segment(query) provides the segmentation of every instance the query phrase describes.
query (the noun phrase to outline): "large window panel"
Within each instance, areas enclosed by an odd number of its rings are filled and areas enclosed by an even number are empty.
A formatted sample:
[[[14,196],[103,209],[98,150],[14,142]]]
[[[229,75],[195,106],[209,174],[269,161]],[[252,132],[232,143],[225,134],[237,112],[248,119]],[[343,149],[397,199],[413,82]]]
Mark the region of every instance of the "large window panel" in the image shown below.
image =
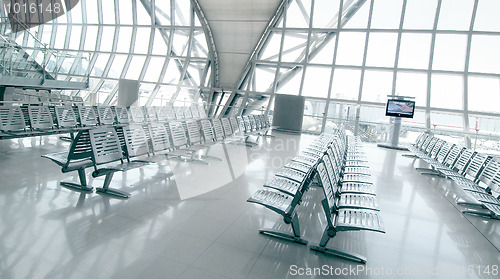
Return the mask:
[[[191,7],[190,2],[192,1],[180,1],[176,0],[175,3],[175,25],[182,26],[190,26],[191,18]]]
[[[146,58],[145,56],[135,55],[137,56],[133,56],[132,60],[128,68],[126,75],[126,79],[138,80],[139,77],[143,67]]]
[[[100,1],[102,6],[103,16],[103,23],[106,24],[114,24],[116,23],[115,18],[115,11],[114,2],[116,1],[109,0],[107,1]],[[128,2],[126,1],[120,1],[123,2]]]
[[[430,53],[431,35],[429,34],[403,33],[402,32],[398,66],[399,68],[422,69],[427,69],[429,66]]]
[[[331,98],[339,99],[356,100],[358,99],[360,82],[361,74],[361,70],[355,69],[347,69],[335,68],[332,83],[332,89]]]
[[[132,1],[116,1],[118,5],[120,15],[119,18],[120,24],[124,24],[131,25],[133,22],[133,20]],[[168,1],[159,1],[162,2],[170,2]],[[139,1],[138,5],[141,5]]]
[[[378,29],[398,29],[400,24],[402,9],[403,0],[379,0],[374,2],[371,23],[371,28]]]
[[[478,111],[498,113],[500,112],[500,77],[469,76],[468,81],[468,109],[474,111]]]
[[[480,0],[478,4],[474,25],[474,31],[493,31],[500,32],[500,21],[498,18],[498,11],[500,11],[500,1],[496,0]]]
[[[438,0],[407,0],[405,15],[403,26],[404,29],[432,29],[434,24],[436,12],[437,4]]]
[[[87,28],[85,38],[85,42],[84,49],[88,51],[92,51],[96,50],[96,43],[97,37],[98,27],[94,26],[87,26]]]
[[[500,36],[482,35],[473,35],[472,37],[470,57],[469,67],[469,71],[472,72],[491,73],[500,74]]]
[[[101,40],[100,51],[105,51],[109,52],[113,50],[112,49],[114,38],[115,28],[113,27],[109,27],[105,26],[107,27],[103,27],[103,31],[102,33]]]
[[[85,1],[86,15],[86,22],[91,24],[95,24],[99,23],[98,16],[98,3],[97,1],[89,0],[87,1]]]
[[[114,57],[113,62],[108,73],[108,77],[113,78],[120,78],[122,71],[128,56],[126,55],[115,54]]]
[[[302,72],[303,68],[299,66],[296,67],[294,71],[282,68],[280,71],[280,76],[278,77],[278,81],[283,78],[281,77],[287,76],[287,81],[288,82],[283,82],[277,84],[278,88],[277,93],[283,94],[298,95],[299,95],[300,86],[302,79]]]
[[[165,58],[159,57],[151,57],[145,74],[144,77],[144,81],[157,82],[161,73],[163,66],[165,63]]]
[[[302,93],[302,95],[306,96],[328,98],[328,90],[330,83],[331,67],[312,66],[308,66],[306,69],[304,83]]]
[[[170,59],[168,63],[167,69],[164,77],[163,80],[164,83],[179,83],[180,81],[180,76],[181,74],[179,70],[179,64],[181,64],[181,62],[177,59]]]
[[[311,0],[294,0],[289,2],[289,6],[287,10],[287,17],[286,26],[289,28],[309,28],[310,14]]]
[[[80,40],[82,31],[82,27],[77,25],[73,25],[75,26],[71,26],[71,38],[69,44],[69,49],[76,50],[78,50],[80,45]]]
[[[465,66],[466,49],[467,39],[467,35],[449,34],[437,34],[435,44],[434,51],[433,64],[432,69],[435,70],[463,71]]]
[[[431,75],[431,107],[439,108],[458,109],[463,109],[463,76],[459,75],[443,74],[435,74],[437,73]]]
[[[337,23],[336,15],[338,15],[338,13],[340,2],[339,0],[314,0],[314,11],[312,25],[313,28],[331,28],[336,27]]]
[[[438,130],[451,131],[455,131],[460,132],[464,131],[464,124],[463,115],[431,111],[430,116],[431,128]]]
[[[97,58],[91,73],[92,76],[97,77],[103,76],[103,73],[106,66],[110,57],[110,55],[105,53],[100,53],[97,57]]]
[[[426,106],[427,88],[427,73],[410,72],[406,72],[398,71],[396,79],[396,95],[402,96],[406,96],[415,97],[415,101],[417,106]]]
[[[275,31],[270,34],[268,41],[265,46],[265,47],[262,51],[261,59],[263,60],[274,61],[278,61],[279,53],[281,42],[282,35],[281,32],[282,31],[276,32]]]
[[[255,81],[255,88],[254,90],[258,91],[263,92],[267,91],[272,85],[275,78],[276,70],[276,66],[258,65],[257,65],[255,69],[255,73],[254,77]]]
[[[442,30],[469,30],[470,24],[474,3],[474,1],[468,0],[442,0],[438,22],[437,29]]]
[[[117,48],[117,52],[128,53],[129,53],[131,44],[131,39],[133,28],[131,27],[120,27],[119,30]]]
[[[341,65],[350,65],[361,66],[363,60],[366,32],[341,32],[339,35],[339,42],[336,59],[336,64]]]
[[[321,132],[324,114],[326,103],[325,101],[311,100],[306,99],[304,106],[304,114],[302,126],[302,130],[317,133]]]
[[[166,43],[165,44],[165,40],[162,36],[161,32],[157,29],[155,29],[154,40],[152,53],[154,54],[163,55],[168,55],[168,47]]]
[[[379,102],[385,102],[387,99],[387,95],[393,94],[392,93],[393,71],[366,70],[364,75],[362,95],[362,101]]]
[[[397,42],[398,37],[397,33],[371,33],[369,37],[368,43],[368,47],[366,64],[367,66],[388,67],[393,67],[395,58]]]
[[[310,54],[312,54],[312,49],[316,46],[320,44],[324,44],[321,50],[315,54],[309,62],[315,64],[326,64],[331,65],[331,64],[333,60],[333,56],[336,42],[334,37],[330,37],[327,42],[323,41],[326,40],[326,34],[323,34],[319,35],[315,34],[312,36],[325,37],[323,40],[319,39],[317,45],[310,46]]]
[[[137,30],[135,44],[134,53],[146,54],[148,52],[150,37],[150,35],[152,28],[146,27],[138,27]]]
[[[307,43],[307,33],[298,33],[286,32],[283,47],[281,60],[285,62],[299,62],[304,59],[305,51]]]
[[[360,28],[367,28],[370,8],[370,1],[367,1],[363,3],[363,4],[355,14],[351,16],[351,17],[348,21],[343,27],[344,28],[350,29],[351,28],[355,29]],[[344,0],[344,5],[345,5],[349,2],[353,2],[349,0]]]

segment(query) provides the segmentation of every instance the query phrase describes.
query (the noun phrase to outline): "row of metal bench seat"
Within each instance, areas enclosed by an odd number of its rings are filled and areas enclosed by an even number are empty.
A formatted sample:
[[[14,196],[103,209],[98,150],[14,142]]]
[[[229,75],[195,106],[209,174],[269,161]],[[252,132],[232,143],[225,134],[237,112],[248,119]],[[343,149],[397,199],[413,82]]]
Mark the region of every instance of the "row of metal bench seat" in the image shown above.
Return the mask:
[[[384,232],[383,223],[379,213],[379,209],[367,162],[359,140],[353,137],[347,137],[343,131],[339,130],[332,133],[323,133],[298,156],[276,173],[274,177],[248,199],[248,202],[262,205],[283,216],[283,221],[287,224],[291,224],[293,234],[269,229],[260,229],[260,233],[304,244],[309,242],[301,237],[297,210],[297,206],[315,179],[323,190],[324,198],[321,203],[327,220],[327,225],[318,245],[311,245],[310,249],[363,263],[367,260],[362,256],[335,250],[327,247],[328,241],[335,236],[338,231],[346,231],[367,230],[379,232]]]
[[[77,171],[79,176],[80,183],[61,182],[62,186],[75,190],[88,193],[93,192],[94,188],[87,184],[85,169],[94,167],[93,177],[106,176],[103,187],[96,188],[97,192],[123,198],[128,198],[130,194],[117,190],[109,188],[110,183],[114,172],[127,170],[132,162],[134,167],[164,159],[171,159],[208,164],[204,159],[211,159],[220,160],[222,159],[207,155],[209,145],[228,139],[234,141],[233,137],[244,136],[244,122],[235,117],[218,119],[192,119],[181,121],[177,120],[165,122],[135,123],[119,126],[106,126],[94,127],[80,130],[74,138],[68,152],[63,152],[48,154],[41,156],[51,160],[62,167],[62,173]],[[97,157],[96,151],[101,147],[94,144],[92,138],[101,133],[107,135],[104,139],[114,140],[115,136],[119,139],[122,157],[111,157],[112,161],[106,161],[107,157]],[[265,121],[265,117],[257,116],[251,116],[261,129],[269,126],[269,122]],[[115,162],[119,162],[119,167],[106,167],[102,171],[99,165]],[[116,149],[116,143],[109,144]],[[205,154],[198,153],[205,149]]]
[[[6,106],[0,107],[0,139],[75,132],[84,127],[103,125],[121,125],[132,123],[162,122],[175,120],[188,119],[202,119],[207,117],[204,110],[196,105],[189,107],[183,107],[175,108],[170,106],[156,107],[132,107],[128,108],[116,106],[88,106],[80,105],[72,106],[24,105],[22,106]]]
[[[444,177],[451,179],[463,190],[463,197],[456,203],[470,208],[461,212],[475,215],[487,218],[500,219],[500,160],[489,155],[477,152],[469,148],[462,147],[451,143],[427,133],[422,133],[417,139],[415,143],[408,147],[412,154],[404,154],[405,157],[419,158],[427,162],[431,168],[416,168],[424,175],[428,175]]]

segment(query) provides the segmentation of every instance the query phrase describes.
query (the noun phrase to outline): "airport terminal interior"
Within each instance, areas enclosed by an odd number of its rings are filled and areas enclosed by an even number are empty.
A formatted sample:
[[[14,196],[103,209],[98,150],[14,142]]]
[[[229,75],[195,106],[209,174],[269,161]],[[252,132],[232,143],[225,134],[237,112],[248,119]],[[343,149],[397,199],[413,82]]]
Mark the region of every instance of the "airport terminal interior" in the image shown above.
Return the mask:
[[[498,278],[500,262],[500,25],[498,0],[64,0],[0,0],[0,278],[485,278]]]

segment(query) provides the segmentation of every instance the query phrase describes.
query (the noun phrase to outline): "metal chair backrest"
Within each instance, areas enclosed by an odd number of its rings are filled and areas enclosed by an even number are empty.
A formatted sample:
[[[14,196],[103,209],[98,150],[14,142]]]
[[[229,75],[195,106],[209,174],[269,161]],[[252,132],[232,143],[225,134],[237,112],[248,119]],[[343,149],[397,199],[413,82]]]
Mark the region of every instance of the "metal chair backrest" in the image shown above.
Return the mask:
[[[150,150],[148,137],[142,125],[140,124],[131,124],[123,128],[124,140],[125,138],[126,155],[127,159],[144,155],[149,155]]]
[[[99,127],[89,131],[90,140],[92,148],[92,159],[94,163],[96,170],[98,165],[105,164],[112,162],[119,161],[123,162],[123,155],[121,145],[117,134],[114,128],[110,127]]]
[[[111,107],[107,106],[97,106],[96,108],[100,125],[112,125],[114,124],[116,120],[115,116]]]
[[[173,147],[176,149],[180,148],[184,146],[187,146],[188,142],[186,135],[186,132],[182,123],[183,122],[171,122],[170,121],[169,126],[172,142]]]
[[[47,129],[51,129],[54,127],[53,118],[48,106],[29,106],[28,109],[29,115],[30,125],[32,129],[41,129],[39,130]]]
[[[167,130],[164,124],[162,123],[153,122],[148,125],[149,136],[151,141],[151,146],[154,154],[158,153],[156,152],[166,151],[170,150],[172,148]]]
[[[55,106],[55,115],[56,113],[57,126],[60,128],[72,127],[76,127],[78,124],[76,116],[72,107],[68,106]]]

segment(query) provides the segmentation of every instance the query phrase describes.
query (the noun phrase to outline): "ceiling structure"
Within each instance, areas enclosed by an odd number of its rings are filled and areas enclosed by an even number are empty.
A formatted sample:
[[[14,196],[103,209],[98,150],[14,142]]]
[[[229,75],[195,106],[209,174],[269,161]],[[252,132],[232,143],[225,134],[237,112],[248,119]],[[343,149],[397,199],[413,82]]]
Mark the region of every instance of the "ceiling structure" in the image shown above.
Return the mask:
[[[215,87],[231,90],[236,88],[244,67],[262,35],[270,19],[276,11],[279,5],[282,0],[255,0],[251,1],[245,0],[198,0],[201,7],[211,28],[219,59],[219,84]]]

